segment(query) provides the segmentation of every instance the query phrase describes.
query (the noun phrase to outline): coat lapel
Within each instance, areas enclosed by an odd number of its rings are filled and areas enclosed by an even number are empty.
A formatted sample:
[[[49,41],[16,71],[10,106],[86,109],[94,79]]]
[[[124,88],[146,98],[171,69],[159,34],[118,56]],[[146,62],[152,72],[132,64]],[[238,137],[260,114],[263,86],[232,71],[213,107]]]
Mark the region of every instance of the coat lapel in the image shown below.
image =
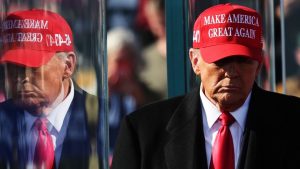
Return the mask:
[[[272,108],[272,104],[268,105],[265,103],[266,99],[270,101],[269,95],[255,84],[252,91],[252,94],[249,106],[242,145],[242,149],[240,155],[238,166],[239,169],[247,169],[274,168],[281,168],[282,162],[282,157],[283,153],[281,147],[283,143],[273,138],[281,137],[282,130],[277,133],[274,129],[281,129],[280,125],[275,123],[280,121],[280,118],[285,118],[280,116],[276,112],[280,111]]]
[[[258,148],[257,147],[258,138],[257,133],[257,124],[259,123],[258,119],[261,119],[257,116],[263,113],[262,111],[261,113],[259,107],[262,105],[257,105],[261,102],[260,99],[262,99],[258,95],[259,93],[257,85],[255,84],[252,91],[252,95],[251,98],[247,115],[247,119],[246,121],[245,128],[242,140],[242,147],[238,163],[238,168],[241,169],[249,169],[258,168],[259,166],[258,167],[259,152],[257,152]]]
[[[87,124],[87,119],[85,109],[85,101],[83,96],[77,92],[75,92],[74,98],[63,123],[67,123],[67,129],[65,138],[63,144],[59,166],[58,168],[88,168],[88,162],[91,149],[90,145],[88,129]]]
[[[207,162],[206,158],[204,136],[202,126],[202,119],[200,105],[200,101],[199,90],[195,90],[187,95],[178,107],[175,112],[168,124],[167,129],[170,135],[169,140],[165,147],[165,156],[168,169],[197,169],[207,169]]]

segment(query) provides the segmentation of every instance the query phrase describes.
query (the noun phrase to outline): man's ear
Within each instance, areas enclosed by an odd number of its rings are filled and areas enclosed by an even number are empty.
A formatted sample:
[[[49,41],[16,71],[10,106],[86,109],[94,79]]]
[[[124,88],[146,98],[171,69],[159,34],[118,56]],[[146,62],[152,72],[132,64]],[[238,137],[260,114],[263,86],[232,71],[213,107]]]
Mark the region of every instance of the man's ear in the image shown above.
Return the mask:
[[[202,56],[200,56],[200,52],[199,49],[190,48],[189,52],[189,56],[193,70],[196,75],[199,75],[200,73],[200,64],[199,66],[200,62],[200,58],[198,58]]]
[[[64,79],[69,78],[71,77],[75,70],[76,64],[76,56],[74,52],[68,52],[66,57],[65,60],[65,64],[64,75],[63,77]]]

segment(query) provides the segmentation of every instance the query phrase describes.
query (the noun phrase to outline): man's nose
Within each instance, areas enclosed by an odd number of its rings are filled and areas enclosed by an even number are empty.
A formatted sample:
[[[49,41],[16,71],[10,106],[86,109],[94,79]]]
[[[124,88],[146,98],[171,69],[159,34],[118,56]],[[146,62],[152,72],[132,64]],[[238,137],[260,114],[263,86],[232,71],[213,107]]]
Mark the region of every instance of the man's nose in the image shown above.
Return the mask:
[[[20,83],[24,83],[29,81],[29,79],[32,75],[32,70],[27,68],[22,68],[24,69],[19,69],[17,72],[17,81]]]
[[[232,77],[230,78],[238,76],[238,66],[239,66],[237,62],[235,61],[231,61],[233,62],[228,63],[225,68],[225,76],[228,77]]]

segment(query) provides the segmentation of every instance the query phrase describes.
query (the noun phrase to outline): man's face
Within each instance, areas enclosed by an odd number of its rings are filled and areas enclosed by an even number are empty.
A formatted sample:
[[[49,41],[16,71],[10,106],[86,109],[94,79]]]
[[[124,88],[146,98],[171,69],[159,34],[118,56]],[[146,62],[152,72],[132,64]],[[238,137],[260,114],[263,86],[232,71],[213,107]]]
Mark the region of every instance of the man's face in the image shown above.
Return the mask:
[[[207,98],[216,105],[220,109],[229,111],[233,111],[240,107],[244,102],[248,95],[251,89],[257,75],[259,73],[260,67],[259,63],[257,61],[240,56],[233,56],[228,58],[222,59],[216,62],[212,63],[206,63],[202,58],[199,50],[196,49],[194,54],[196,54],[196,60],[192,61],[194,72],[201,78],[201,82],[203,86],[203,91]]]
[[[36,115],[40,115],[38,114],[42,112],[35,112],[35,111],[44,109],[52,104],[61,92],[63,78],[64,68],[64,64],[62,61],[62,59],[56,56],[53,56],[50,61],[38,68],[33,68],[15,65],[16,64],[8,64],[7,67],[8,75],[8,79],[13,99],[16,103],[18,105],[30,112],[37,113]]]

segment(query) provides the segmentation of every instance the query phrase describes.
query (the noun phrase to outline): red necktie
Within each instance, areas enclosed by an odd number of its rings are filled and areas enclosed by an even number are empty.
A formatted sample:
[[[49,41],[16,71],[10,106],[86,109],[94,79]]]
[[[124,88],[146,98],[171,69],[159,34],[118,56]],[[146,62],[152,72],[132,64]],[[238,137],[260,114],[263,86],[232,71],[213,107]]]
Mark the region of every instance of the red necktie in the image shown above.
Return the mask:
[[[233,169],[235,168],[234,157],[234,149],[232,137],[229,127],[235,120],[234,118],[230,113],[226,112],[222,112],[218,120],[220,121],[222,125],[221,126],[218,131],[214,144],[212,148],[212,155],[210,163],[210,169]]]
[[[47,126],[48,120],[46,119],[40,119],[40,118],[35,121],[35,129],[36,129],[38,134],[37,143],[35,149],[34,160],[33,162],[37,169],[50,169],[54,168],[54,148],[51,136],[49,132],[48,131]]]

